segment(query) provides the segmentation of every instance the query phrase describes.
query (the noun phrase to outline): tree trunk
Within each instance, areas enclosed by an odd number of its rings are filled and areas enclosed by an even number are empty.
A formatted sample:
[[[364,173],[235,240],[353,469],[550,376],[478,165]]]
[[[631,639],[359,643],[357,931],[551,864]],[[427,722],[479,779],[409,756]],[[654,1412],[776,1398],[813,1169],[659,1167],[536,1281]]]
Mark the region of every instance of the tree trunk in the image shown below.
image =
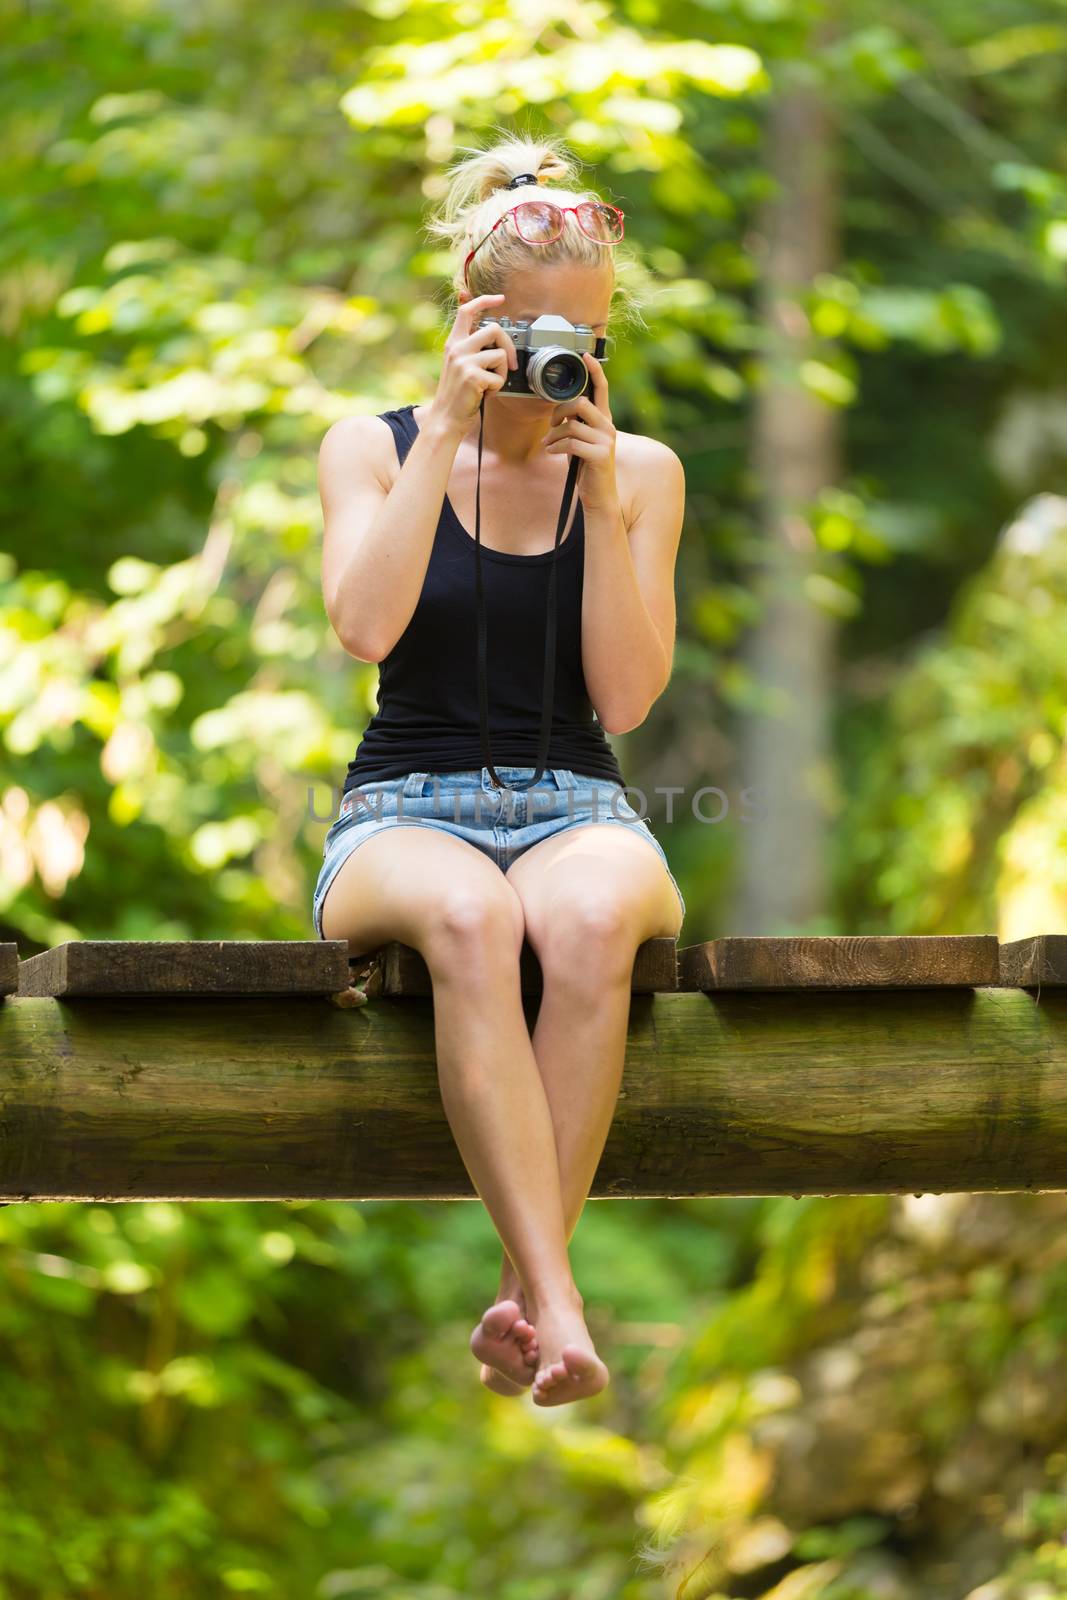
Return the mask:
[[[738,871],[728,932],[739,934],[790,934],[834,932],[822,923],[827,878],[826,840],[830,798],[830,729],[834,620],[806,595],[806,580],[819,564],[810,518],[812,502],[838,476],[839,412],[801,383],[801,366],[819,347],[801,302],[817,275],[837,265],[836,192],[833,169],[834,137],[829,108],[809,72],[784,70],[768,116],[768,166],[776,191],[766,206],[761,231],[765,250],[760,312],[767,352],[754,417],[753,462],[760,493],[763,540],[756,585],[762,610],[746,646],[747,664],[765,705],[747,718],[739,739],[740,789],[756,793],[749,820],[737,827]]]

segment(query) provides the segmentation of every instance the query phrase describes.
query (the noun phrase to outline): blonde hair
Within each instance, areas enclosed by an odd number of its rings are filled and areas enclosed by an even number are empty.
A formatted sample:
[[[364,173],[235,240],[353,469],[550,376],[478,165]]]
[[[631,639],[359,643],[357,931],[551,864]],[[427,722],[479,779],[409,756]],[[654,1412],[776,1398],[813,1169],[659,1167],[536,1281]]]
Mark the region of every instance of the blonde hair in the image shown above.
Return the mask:
[[[552,198],[564,206],[602,197],[578,184],[579,169],[560,139],[512,134],[498,127],[495,142],[482,150],[461,146],[466,155],[447,169],[447,188],[442,203],[424,227],[430,238],[447,240],[456,254],[451,285],[452,317],[458,309],[460,288],[468,288],[472,296],[502,291],[511,270],[527,270],[533,265],[563,263],[602,268],[606,258],[613,275],[612,314],[624,322],[642,323],[639,298],[633,280],[640,277],[640,268],[623,243],[605,246],[589,238],[570,216],[558,240],[532,248],[507,224],[490,231],[501,216],[520,201],[536,197],[533,184],[507,189],[508,181],[522,173],[533,173],[541,186],[552,184]],[[462,264],[470,250],[489,233],[471,260],[465,285]]]

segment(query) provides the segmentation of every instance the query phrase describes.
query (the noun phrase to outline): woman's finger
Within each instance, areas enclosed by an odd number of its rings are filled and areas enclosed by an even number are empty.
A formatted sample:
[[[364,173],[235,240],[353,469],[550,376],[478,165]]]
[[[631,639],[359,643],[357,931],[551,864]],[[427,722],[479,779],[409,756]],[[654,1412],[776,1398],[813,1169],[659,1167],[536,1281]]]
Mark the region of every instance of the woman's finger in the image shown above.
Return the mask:
[[[507,357],[508,364],[513,370],[517,368],[517,357],[514,344],[510,337],[499,324],[493,322],[475,329],[467,335],[465,341],[467,348],[476,350],[495,345],[504,351]]]
[[[505,295],[501,293],[481,295],[465,302],[460,306],[455,319],[455,325],[465,324],[465,331],[469,331],[476,313],[481,314],[488,310],[490,304],[504,299]]]
[[[446,340],[446,345],[454,344],[469,336],[477,319],[485,315],[491,315],[500,309],[499,303],[506,297],[502,294],[480,296],[464,303],[460,306]]]
[[[578,455],[590,459],[598,459],[603,453],[599,444],[594,441],[576,438],[562,438],[545,446],[545,453],[566,453]]]
[[[590,439],[597,437],[598,431],[596,427],[577,417],[565,418],[548,430],[545,436],[545,444],[556,442],[561,438],[572,437],[580,437]]]
[[[605,420],[605,414],[586,393],[573,400],[562,402],[558,405],[554,414],[554,422],[560,422],[565,415],[572,415],[576,417],[583,417],[593,423]],[[568,411],[564,411],[564,407],[572,408]]]
[[[585,351],[583,355],[583,359],[591,375],[593,394],[593,402],[602,413],[610,417],[607,379],[602,365],[591,352]]]

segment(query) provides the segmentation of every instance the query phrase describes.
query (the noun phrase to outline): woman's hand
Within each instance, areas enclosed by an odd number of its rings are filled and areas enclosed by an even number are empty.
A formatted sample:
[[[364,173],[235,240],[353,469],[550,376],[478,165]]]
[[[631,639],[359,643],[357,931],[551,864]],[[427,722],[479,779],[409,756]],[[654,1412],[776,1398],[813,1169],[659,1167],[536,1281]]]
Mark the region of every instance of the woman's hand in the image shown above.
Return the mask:
[[[461,304],[445,343],[442,369],[436,393],[429,409],[433,416],[440,419],[447,430],[460,436],[467,432],[471,418],[478,413],[483,396],[497,392],[505,385],[509,369],[517,369],[517,356],[512,339],[495,319],[482,327],[474,327],[483,317],[494,317],[504,293],[480,295]]]
[[[560,403],[553,412],[553,424],[546,435],[543,447],[547,453],[569,454],[579,457],[583,463],[577,477],[577,492],[586,510],[615,508],[620,502],[615,472],[616,432],[610,414],[607,380],[601,363],[589,352],[583,352],[583,359],[591,375],[593,398],[587,392],[575,399]]]

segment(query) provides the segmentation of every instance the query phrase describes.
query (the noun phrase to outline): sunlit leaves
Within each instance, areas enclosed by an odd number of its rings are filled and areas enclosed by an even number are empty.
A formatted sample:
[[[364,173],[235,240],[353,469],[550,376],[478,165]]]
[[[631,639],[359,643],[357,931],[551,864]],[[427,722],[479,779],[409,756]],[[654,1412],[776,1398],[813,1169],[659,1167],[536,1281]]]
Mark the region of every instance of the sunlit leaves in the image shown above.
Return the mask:
[[[1035,21],[1006,28],[977,41],[968,48],[967,55],[972,72],[979,74],[1005,71],[1036,56],[1051,54],[1067,54],[1067,27],[1060,23]]]
[[[586,3],[578,8],[582,23],[578,38],[547,30],[556,19],[553,6],[513,11],[505,22],[495,6],[476,7],[477,20],[451,34],[445,32],[425,43],[405,42],[372,51],[359,83],[342,96],[341,108],[355,125],[366,128],[392,124],[409,125],[437,113],[457,114],[471,104],[496,105],[508,111],[565,99],[580,112],[592,97],[598,98],[597,119],[659,132],[675,126],[668,103],[657,113],[656,103],[688,87],[713,95],[733,96],[750,92],[765,83],[759,55],[748,46],[649,38],[618,25],[603,6]],[[648,110],[637,112],[634,101],[618,92],[632,87],[646,90]],[[549,47],[537,48],[543,37]]]

